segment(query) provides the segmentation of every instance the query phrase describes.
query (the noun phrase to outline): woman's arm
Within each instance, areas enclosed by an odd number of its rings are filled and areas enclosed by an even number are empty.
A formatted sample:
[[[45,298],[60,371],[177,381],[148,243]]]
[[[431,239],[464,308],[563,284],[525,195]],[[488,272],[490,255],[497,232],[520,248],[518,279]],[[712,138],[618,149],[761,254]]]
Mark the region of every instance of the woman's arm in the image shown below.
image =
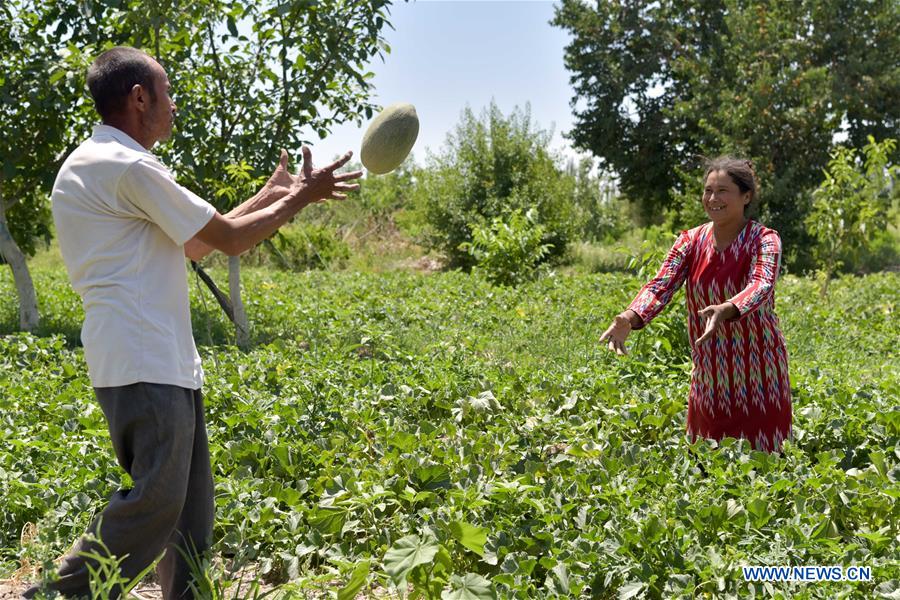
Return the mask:
[[[632,329],[637,329],[643,326],[640,316],[631,309],[625,309],[627,310],[614,317],[613,321],[606,331],[602,334],[599,340],[602,343],[607,342],[609,350],[615,352],[619,355],[623,355],[627,354],[627,349],[625,346],[625,342]]]
[[[772,293],[779,270],[781,251],[781,243],[777,232],[771,231],[762,236],[758,248],[751,261],[747,286],[732,298],[721,304],[708,306],[697,313],[705,320],[704,332],[696,341],[697,345],[712,337],[721,323],[740,319],[758,308]]]
[[[689,257],[692,239],[689,231],[683,231],[678,237],[666,257],[657,275],[643,286],[628,308],[639,318],[639,323],[632,323],[633,329],[641,329],[661,312],[684,282],[689,270]]]
[[[774,286],[780,269],[781,247],[781,241],[776,231],[769,231],[761,237],[759,246],[751,261],[747,286],[727,301],[735,306],[738,314],[735,318],[740,318],[757,309],[773,292]]]
[[[615,317],[610,325],[600,338],[600,343],[607,343],[610,350],[620,355],[628,354],[624,343],[631,331],[642,328],[663,309],[686,278],[689,268],[689,255],[691,239],[689,232],[685,231],[679,235],[656,276],[643,287],[627,309]]]

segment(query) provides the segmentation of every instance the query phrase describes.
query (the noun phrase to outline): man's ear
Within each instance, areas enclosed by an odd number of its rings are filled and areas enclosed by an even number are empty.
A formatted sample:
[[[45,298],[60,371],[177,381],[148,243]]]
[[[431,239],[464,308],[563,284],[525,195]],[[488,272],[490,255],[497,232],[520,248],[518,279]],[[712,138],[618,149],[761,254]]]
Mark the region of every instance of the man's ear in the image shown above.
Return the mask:
[[[135,84],[132,88],[129,94],[130,100],[139,111],[144,112],[149,108],[149,96],[148,91],[143,88],[140,84]]]

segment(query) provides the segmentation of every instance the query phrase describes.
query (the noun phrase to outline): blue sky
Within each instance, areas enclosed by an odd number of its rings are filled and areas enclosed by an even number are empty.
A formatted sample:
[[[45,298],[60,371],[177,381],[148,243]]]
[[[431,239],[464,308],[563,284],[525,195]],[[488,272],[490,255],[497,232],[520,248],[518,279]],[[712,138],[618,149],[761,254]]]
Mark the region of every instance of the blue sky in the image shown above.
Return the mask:
[[[393,30],[387,28],[382,32],[392,51],[369,65],[374,75],[374,102],[384,106],[398,102],[415,104],[420,123],[420,131],[413,152],[417,162],[424,163],[427,148],[438,152],[467,105],[479,114],[494,98],[504,115],[530,102],[532,118],[543,130],[555,130],[551,147],[566,154],[572,154],[561,134],[571,128],[572,116],[569,104],[572,94],[563,62],[563,52],[568,39],[566,32],[549,24],[554,14],[554,3],[549,1],[419,1],[413,2],[395,2],[391,8]],[[359,147],[367,122],[360,127],[353,123],[337,127],[327,139],[319,140],[312,134],[314,162],[319,166],[349,149],[358,160]]]

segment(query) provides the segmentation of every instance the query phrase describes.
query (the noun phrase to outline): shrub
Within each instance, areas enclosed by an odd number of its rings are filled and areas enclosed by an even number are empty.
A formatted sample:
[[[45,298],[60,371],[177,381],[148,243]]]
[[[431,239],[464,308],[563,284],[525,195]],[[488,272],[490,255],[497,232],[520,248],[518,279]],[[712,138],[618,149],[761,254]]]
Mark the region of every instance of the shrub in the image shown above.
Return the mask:
[[[350,256],[349,246],[340,238],[334,230],[322,225],[310,223],[295,223],[278,231],[268,245],[274,264],[283,270],[298,271],[323,268],[331,268],[342,265]]]
[[[492,282],[499,285],[516,285],[531,278],[535,272],[536,267],[552,248],[551,244],[543,243],[544,227],[536,221],[536,212],[532,209],[523,215],[518,211],[511,213],[505,218],[494,218],[489,225],[476,225],[473,229],[473,242],[463,243],[461,249],[467,252],[475,261],[475,270],[482,273]]]
[[[869,142],[863,149],[863,160],[859,160],[856,149],[838,147],[834,151],[825,173],[826,179],[815,192],[812,208],[806,220],[808,231],[816,240],[814,251],[820,269],[821,295],[826,295],[829,278],[844,265],[843,258],[858,253],[867,253],[875,233],[886,228],[891,202],[896,193],[896,184],[900,171],[900,166],[891,164],[890,158],[896,146],[896,140],[887,139],[879,143],[869,136]]]
[[[431,159],[430,168],[424,171],[417,194],[429,227],[424,244],[446,253],[452,265],[468,268],[475,265],[475,256],[463,248],[474,241],[474,229],[511,213],[533,211],[534,221],[542,226],[542,243],[548,246],[546,258],[563,256],[573,231],[573,178],[560,171],[547,149],[551,135],[533,126],[528,108],[523,112],[517,109],[507,118],[493,102],[479,119],[467,108],[463,113],[461,121],[450,136],[442,154]]]
[[[566,166],[566,176],[572,179],[574,187],[573,204],[573,219],[578,240],[593,242],[611,242],[620,238],[633,226],[626,201],[618,192],[615,181],[608,173],[593,174],[594,162],[591,158],[583,158],[576,164],[572,160]]]

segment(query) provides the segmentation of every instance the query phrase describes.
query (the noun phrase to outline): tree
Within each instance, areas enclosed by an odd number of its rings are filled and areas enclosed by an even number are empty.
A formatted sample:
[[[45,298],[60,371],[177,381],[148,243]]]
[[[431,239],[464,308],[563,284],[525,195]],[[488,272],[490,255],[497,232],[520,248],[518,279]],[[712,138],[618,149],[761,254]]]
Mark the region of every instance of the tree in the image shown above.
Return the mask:
[[[570,134],[577,148],[591,151],[620,175],[622,191],[640,206],[644,220],[659,220],[687,184],[682,173],[697,178],[698,157],[730,152],[754,159],[761,182],[765,220],[780,231],[802,265],[808,236],[802,226],[810,205],[810,192],[818,184],[836,133],[843,128],[854,144],[869,134],[896,137],[900,123],[900,73],[895,64],[900,51],[900,5],[890,0],[861,3],[842,0],[807,0],[799,3],[770,0],[677,0],[587,3],[577,0],[562,0],[552,21],[573,35],[564,57],[574,88],[575,127]]]
[[[892,195],[897,196],[896,184],[900,179],[900,166],[891,164],[889,157],[896,148],[896,140],[887,139],[878,144],[871,135],[863,149],[864,161],[858,160],[857,151],[843,146],[835,149],[825,174],[825,180],[815,191],[812,209],[807,218],[807,224],[816,241],[815,253],[821,267],[821,295],[826,296],[829,279],[842,265],[841,254],[858,249],[866,249],[875,230],[886,228],[886,217],[890,207]]]
[[[495,218],[503,218],[517,211],[525,213],[534,208],[533,223],[541,225],[543,232],[542,244],[549,244],[547,256],[563,255],[573,230],[572,216],[573,179],[562,172],[547,149],[551,135],[532,124],[529,107],[522,111],[517,109],[506,118],[493,101],[479,118],[468,108],[463,111],[461,119],[454,132],[449,134],[442,154],[430,158],[429,168],[424,170],[417,187],[430,230],[427,243],[445,253],[454,265],[468,268],[474,265],[474,257],[462,244],[472,244],[475,227],[488,227]]]
[[[49,242],[52,228],[48,195],[61,161],[82,132],[69,119],[72,109],[78,104],[83,82],[79,53],[54,46],[53,32],[40,3],[29,0],[9,0],[0,7],[0,128],[4,132],[0,139],[0,258],[11,267],[19,301],[19,327],[24,330],[34,330],[39,324],[39,313],[36,294],[26,259],[34,253],[41,242]]]
[[[390,2],[353,0],[266,0],[249,3],[239,0],[50,0],[44,8],[48,22],[55,23],[54,41],[48,40],[48,52],[64,47],[78,48],[92,57],[110,46],[126,44],[146,50],[167,69],[179,113],[172,141],[154,150],[174,171],[179,181],[226,212],[253,193],[252,185],[273,171],[281,147],[298,157],[308,129],[323,139],[334,125],[348,120],[372,117],[374,106],[369,101],[371,73],[365,69],[370,59],[390,50],[379,35],[388,21]],[[248,177],[235,177],[235,169],[244,169]],[[233,259],[230,272],[236,274],[239,263]],[[240,290],[232,280],[231,290]]]
[[[593,174],[595,160],[583,156],[576,162],[570,159],[566,165],[565,174],[574,181],[574,221],[577,227],[577,239],[598,242],[605,241],[610,242],[620,237],[631,226],[625,210],[627,208],[619,196],[615,180],[604,173]]]

